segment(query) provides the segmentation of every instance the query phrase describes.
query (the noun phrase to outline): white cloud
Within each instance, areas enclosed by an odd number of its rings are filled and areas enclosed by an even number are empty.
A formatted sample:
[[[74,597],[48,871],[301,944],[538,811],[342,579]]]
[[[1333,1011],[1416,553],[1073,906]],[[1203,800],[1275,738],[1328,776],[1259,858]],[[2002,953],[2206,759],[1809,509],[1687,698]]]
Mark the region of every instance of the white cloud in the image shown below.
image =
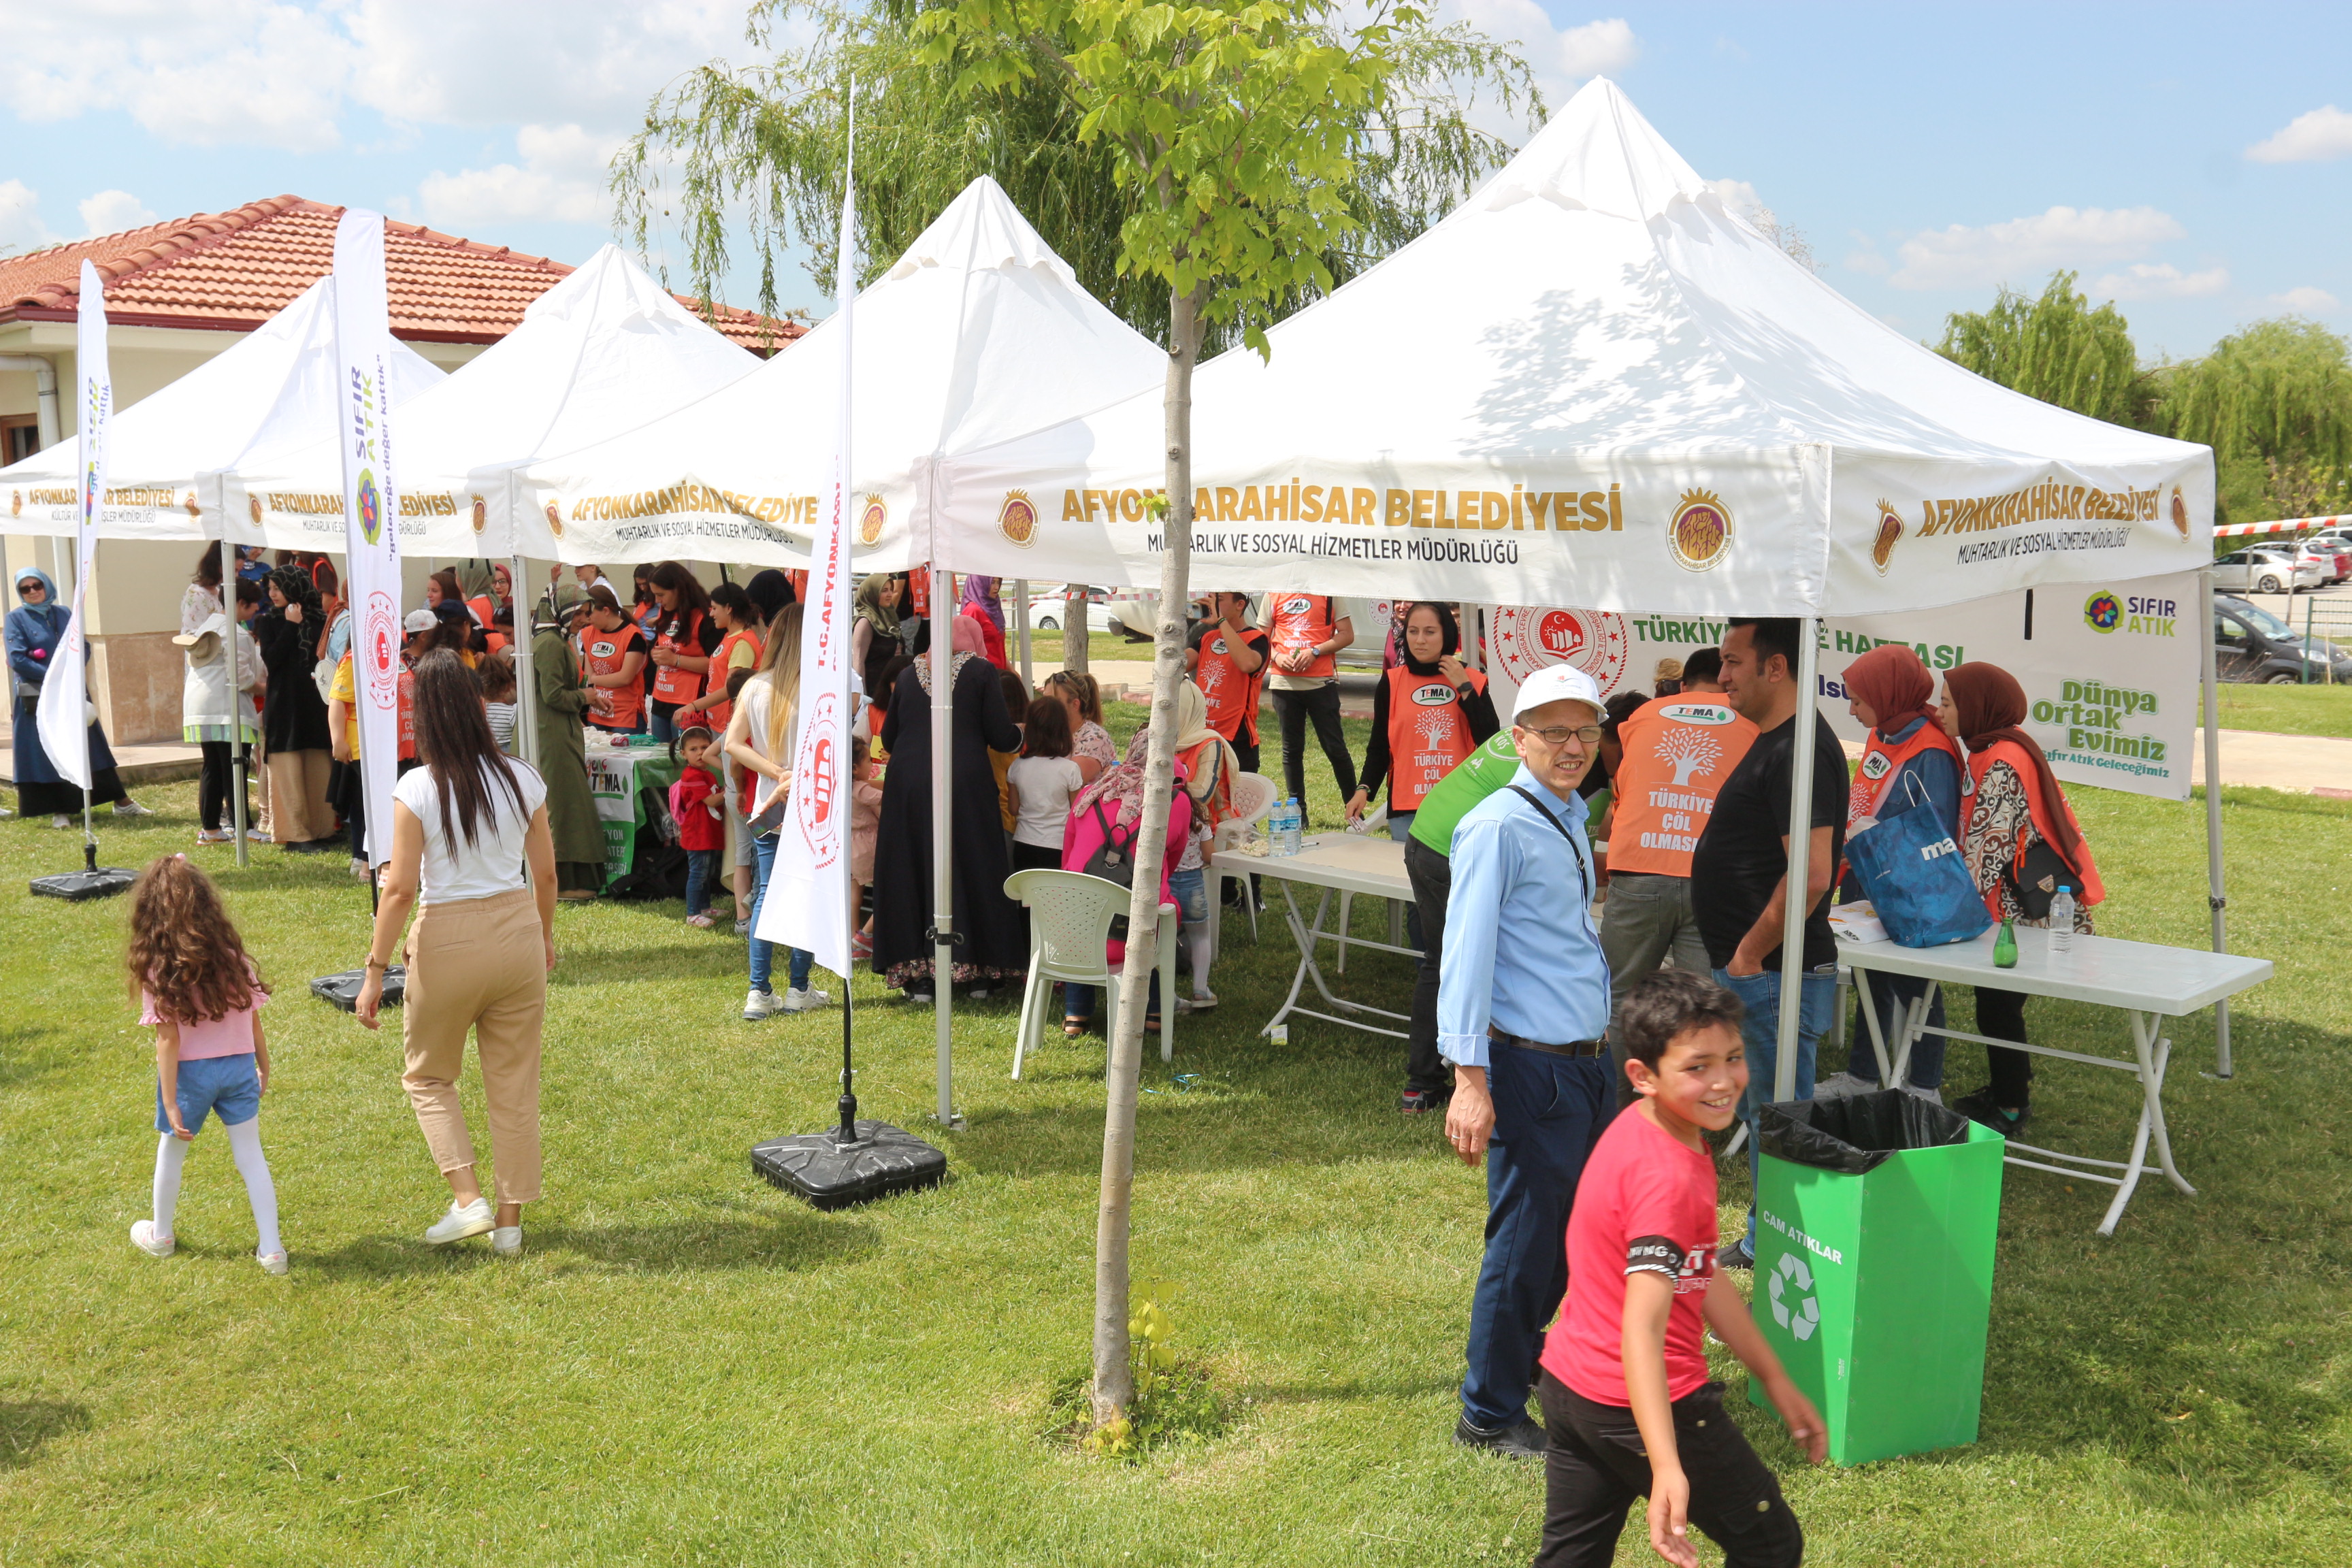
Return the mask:
[[[2292,312],[2315,315],[2334,312],[2342,308],[2336,297],[2324,289],[2303,285],[2269,297],[2266,303]]]
[[[2220,293],[2228,286],[2229,275],[2225,267],[2185,274],[2171,264],[2140,264],[2099,277],[2087,289],[2091,298],[2130,300],[2204,297]]]
[[[78,204],[85,237],[113,234],[155,223],[160,216],[149,209],[134,195],[118,188],[98,192]]]
[[[1629,24],[1622,18],[1598,20],[1564,29],[1558,28],[1538,0],[1444,0],[1442,9],[1447,16],[1459,16],[1496,40],[1517,44],[1553,109],[1591,76],[1620,73],[1639,59],[1640,45]],[[1514,126],[1507,132],[1514,142],[1525,140],[1525,127]]]
[[[2181,237],[2185,230],[2173,217],[2149,206],[2124,209],[2076,208],[2059,205],[2039,215],[1981,226],[1957,226],[1916,234],[1899,246],[1902,265],[1889,278],[1897,288],[1922,289],[2027,282],[2050,270],[2133,260],[2161,241]]]
[[[1759,210],[1769,211],[1751,183],[1736,179],[1719,178],[1708,182],[1709,187],[1718,195],[1727,211],[1741,216]]]
[[[425,222],[439,226],[462,226],[489,222],[526,220],[598,222],[607,215],[603,175],[618,141],[593,134],[574,123],[558,126],[525,125],[517,133],[517,150],[522,161],[447,174],[436,171],[421,181],[417,202]]]
[[[2247,149],[2245,157],[2255,162],[2280,163],[2330,161],[2352,155],[2352,116],[2330,104],[2298,116],[2268,139]]]
[[[58,242],[58,237],[49,231],[39,214],[37,193],[14,178],[0,182],[0,256],[45,248]]]
[[[1591,22],[1565,31],[1559,38],[1558,56],[1562,69],[1570,77],[1581,78],[1619,73],[1632,66],[1639,58],[1639,43],[1628,22],[1622,17]]]

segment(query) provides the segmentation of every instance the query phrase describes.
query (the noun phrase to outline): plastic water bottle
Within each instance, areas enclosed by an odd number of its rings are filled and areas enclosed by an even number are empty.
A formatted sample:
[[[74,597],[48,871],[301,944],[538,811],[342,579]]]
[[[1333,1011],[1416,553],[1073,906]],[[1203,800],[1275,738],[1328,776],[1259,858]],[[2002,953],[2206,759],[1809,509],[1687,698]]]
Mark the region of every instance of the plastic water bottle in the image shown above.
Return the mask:
[[[1296,797],[1285,800],[1281,808],[1276,836],[1276,853],[1283,857],[1294,857],[1301,852],[1303,833],[1303,808]]]
[[[2054,960],[2071,957],[2074,927],[2075,901],[2069,884],[2060,884],[2052,900],[2048,913],[2049,928],[2048,952]]]

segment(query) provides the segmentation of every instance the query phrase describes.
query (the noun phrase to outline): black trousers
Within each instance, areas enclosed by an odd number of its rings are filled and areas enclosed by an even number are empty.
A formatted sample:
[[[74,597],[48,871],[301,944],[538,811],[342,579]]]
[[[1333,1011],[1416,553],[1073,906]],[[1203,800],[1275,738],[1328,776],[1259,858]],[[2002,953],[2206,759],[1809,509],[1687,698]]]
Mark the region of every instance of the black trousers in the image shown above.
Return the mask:
[[[1437,1008],[1444,931],[1450,894],[1451,858],[1409,836],[1404,846],[1404,864],[1414,899],[1423,947],[1417,973],[1409,1028],[1406,1089],[1442,1091],[1451,1084],[1451,1070],[1437,1051]]]
[[[1241,772],[1255,773],[1259,772],[1260,753],[1260,741],[1254,735],[1244,740],[1238,735],[1230,742]]]
[[[1306,790],[1304,769],[1305,729],[1311,719],[1321,749],[1331,765],[1342,803],[1354,793],[1359,779],[1341,726],[1339,695],[1336,681],[1307,690],[1270,690],[1281,731],[1285,778],[1288,795],[1304,803]]]
[[[1991,1088],[1996,1103],[2006,1110],[2021,1110],[2028,1107],[2032,1070],[2031,1053],[1988,1046],[1986,1049]],[[2024,1019],[2027,994],[1977,986],[1977,1033],[2022,1042],[2029,1040]]]
[[[208,832],[235,825],[228,813],[233,778],[233,743],[226,741],[207,741],[200,742],[201,761],[199,800],[200,826]]]
[[[1651,1466],[1632,1410],[1585,1399],[1546,1371],[1537,1390],[1548,1431],[1546,1518],[1533,1568],[1605,1568],[1614,1561],[1631,1505],[1651,1489]],[[1678,1459],[1689,1484],[1688,1520],[1726,1552],[1726,1568],[1792,1568],[1803,1560],[1803,1535],[1773,1476],[1724,1410],[1722,1384],[1711,1382],[1671,1405]]]

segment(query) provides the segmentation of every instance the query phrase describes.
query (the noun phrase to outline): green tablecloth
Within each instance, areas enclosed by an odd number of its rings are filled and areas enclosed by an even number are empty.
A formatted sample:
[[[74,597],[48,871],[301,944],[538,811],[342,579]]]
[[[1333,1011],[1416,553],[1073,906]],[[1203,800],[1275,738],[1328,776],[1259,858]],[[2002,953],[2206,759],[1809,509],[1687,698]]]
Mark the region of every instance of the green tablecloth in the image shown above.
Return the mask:
[[[608,881],[628,874],[635,859],[638,835],[649,826],[641,791],[650,787],[665,797],[683,770],[671,759],[667,745],[648,742],[624,749],[610,747],[603,731],[589,732],[586,759],[590,785],[606,842],[606,873]]]

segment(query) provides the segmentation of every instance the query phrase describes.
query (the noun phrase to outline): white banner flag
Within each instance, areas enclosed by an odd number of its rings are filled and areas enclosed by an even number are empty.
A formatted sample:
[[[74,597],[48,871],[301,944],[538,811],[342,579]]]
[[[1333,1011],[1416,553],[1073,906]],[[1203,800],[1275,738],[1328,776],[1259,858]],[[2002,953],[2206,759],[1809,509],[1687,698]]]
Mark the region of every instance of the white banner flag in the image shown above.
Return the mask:
[[[69,622],[42,684],[37,710],[37,727],[42,747],[59,774],[88,791],[92,783],[87,710],[86,597],[94,565],[96,527],[104,501],[106,480],[106,440],[111,404],[105,306],[100,280],[93,266],[86,259],[80,265],[76,343],[79,392],[78,438],[80,492],[76,537],[76,563]]]
[[[851,566],[851,401],[853,353],[855,187],[846,180],[836,265],[841,374],[831,516],[815,531],[802,622],[798,738],[790,775],[791,805],[781,829],[777,858],[755,935],[812,952],[817,964],[846,978],[849,973],[851,786],[848,742],[856,710],[850,691],[848,652],[853,616]]]
[[[347,209],[336,229],[333,272],[339,434],[342,465],[346,551],[346,598],[355,616],[351,644],[360,736],[368,858],[377,866],[390,858],[392,810],[398,756],[398,707],[402,644],[396,493],[388,414],[392,343],[388,327],[382,215],[368,210]]]

